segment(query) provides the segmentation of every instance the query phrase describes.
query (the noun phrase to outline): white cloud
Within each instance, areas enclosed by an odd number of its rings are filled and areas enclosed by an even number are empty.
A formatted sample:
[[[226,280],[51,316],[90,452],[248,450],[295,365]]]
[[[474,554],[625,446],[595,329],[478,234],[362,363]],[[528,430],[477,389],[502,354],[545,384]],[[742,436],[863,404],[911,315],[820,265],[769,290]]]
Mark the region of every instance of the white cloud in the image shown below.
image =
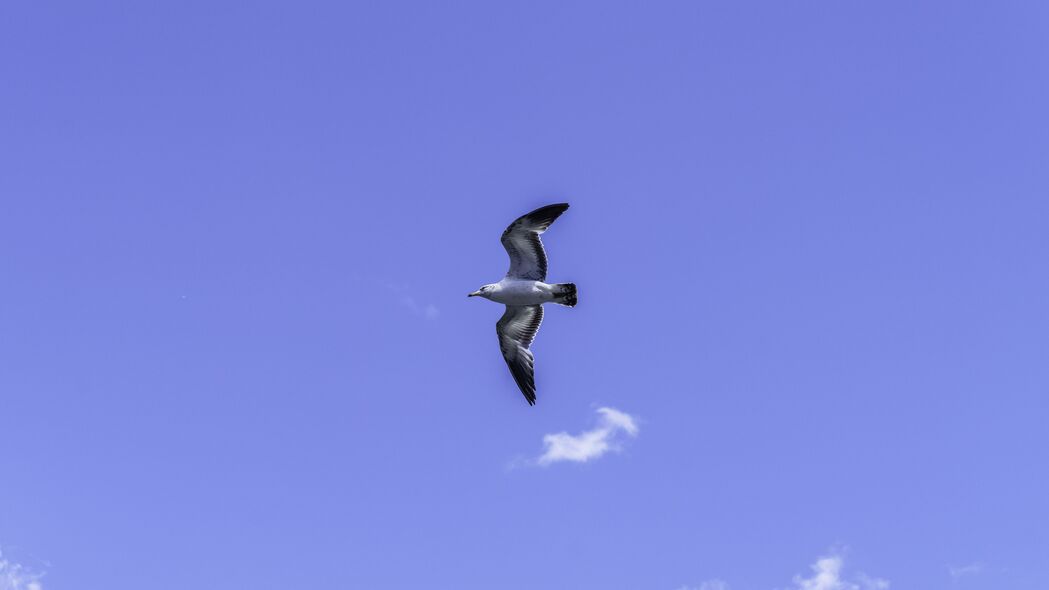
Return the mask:
[[[20,564],[6,559],[0,550],[0,590],[44,590],[40,581],[42,574],[31,571]]]
[[[609,451],[619,450],[619,433],[625,433],[631,437],[637,436],[639,429],[635,418],[625,413],[609,407],[603,407],[596,410],[599,415],[597,427],[573,436],[565,432],[545,435],[543,439],[545,452],[535,460],[540,466],[562,461],[585,462],[600,457]]]
[[[836,554],[820,557],[811,567],[813,574],[809,579],[796,574],[793,580],[796,590],[888,590],[890,585],[887,580],[869,577],[861,572],[851,579],[844,578],[842,572],[844,565],[844,560],[842,556]]]
[[[961,566],[948,566],[948,571],[952,578],[959,578],[965,576],[978,574],[984,571],[985,565],[981,562],[974,562],[969,564]]]
[[[869,576],[861,572],[849,577],[843,576],[844,564],[844,558],[839,554],[833,552],[826,556],[819,557],[815,563],[810,566],[813,572],[811,576],[807,578],[800,575],[794,575],[792,590],[889,590],[891,584],[887,580]],[[719,579],[713,579],[702,583],[698,588],[681,587],[677,590],[730,590],[729,584]]]

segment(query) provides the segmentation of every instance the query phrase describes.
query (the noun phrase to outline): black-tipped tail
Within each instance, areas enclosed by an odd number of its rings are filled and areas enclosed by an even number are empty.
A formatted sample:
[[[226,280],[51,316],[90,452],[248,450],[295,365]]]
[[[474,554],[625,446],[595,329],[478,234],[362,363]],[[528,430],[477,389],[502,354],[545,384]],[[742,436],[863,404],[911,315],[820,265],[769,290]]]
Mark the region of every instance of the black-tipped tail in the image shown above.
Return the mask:
[[[575,283],[563,283],[554,285],[554,303],[570,307],[574,307],[577,303],[577,291]]]

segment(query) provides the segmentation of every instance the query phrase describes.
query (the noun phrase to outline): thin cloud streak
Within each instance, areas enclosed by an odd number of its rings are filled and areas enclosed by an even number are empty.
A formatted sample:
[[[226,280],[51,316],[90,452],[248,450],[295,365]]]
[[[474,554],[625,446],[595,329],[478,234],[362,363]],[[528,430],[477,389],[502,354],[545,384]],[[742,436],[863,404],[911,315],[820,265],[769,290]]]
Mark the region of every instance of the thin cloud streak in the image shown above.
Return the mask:
[[[981,562],[977,561],[963,566],[948,566],[948,571],[951,577],[956,579],[961,577],[979,574],[984,571],[985,565]]]
[[[620,435],[624,433],[630,437],[636,437],[640,431],[635,417],[610,407],[603,407],[596,410],[599,415],[597,428],[574,435],[563,432],[545,435],[543,439],[545,450],[535,461],[538,465],[545,466],[561,461],[578,462],[586,462],[600,457],[610,451],[617,451],[621,448]]]

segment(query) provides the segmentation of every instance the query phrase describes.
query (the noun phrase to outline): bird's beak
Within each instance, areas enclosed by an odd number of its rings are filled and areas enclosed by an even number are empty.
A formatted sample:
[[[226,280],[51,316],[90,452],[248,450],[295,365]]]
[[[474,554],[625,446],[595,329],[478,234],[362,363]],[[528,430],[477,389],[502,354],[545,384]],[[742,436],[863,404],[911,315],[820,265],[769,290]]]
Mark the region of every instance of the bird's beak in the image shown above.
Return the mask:
[[[468,294],[468,297],[479,296],[481,295],[481,291],[477,290],[479,291],[475,291]]]

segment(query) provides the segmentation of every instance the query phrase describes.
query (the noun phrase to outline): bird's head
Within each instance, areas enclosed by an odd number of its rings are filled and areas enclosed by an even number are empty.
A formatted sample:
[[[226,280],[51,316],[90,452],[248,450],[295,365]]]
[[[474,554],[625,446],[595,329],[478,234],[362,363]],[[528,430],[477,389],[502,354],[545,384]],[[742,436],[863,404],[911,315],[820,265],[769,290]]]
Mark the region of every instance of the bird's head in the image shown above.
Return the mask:
[[[478,290],[468,294],[468,297],[478,296],[488,298],[496,287],[492,284],[488,284],[480,287]]]

